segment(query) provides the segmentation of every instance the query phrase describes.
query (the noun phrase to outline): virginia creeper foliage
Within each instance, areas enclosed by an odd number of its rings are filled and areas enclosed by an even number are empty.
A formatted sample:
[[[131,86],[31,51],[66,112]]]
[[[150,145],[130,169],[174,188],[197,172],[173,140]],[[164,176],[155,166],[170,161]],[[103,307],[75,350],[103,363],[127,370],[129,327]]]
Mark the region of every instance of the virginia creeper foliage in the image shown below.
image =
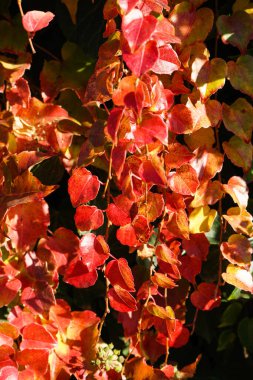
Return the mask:
[[[19,14],[9,13],[9,0],[0,5],[0,31],[4,37],[0,42],[0,85],[1,99],[0,150],[1,221],[0,234],[0,302],[1,312],[0,333],[0,379],[39,380],[97,379],[174,380],[194,377],[202,352],[196,352],[195,357],[182,363],[175,352],[185,347],[192,347],[198,320],[207,318],[224,303],[219,328],[228,327],[219,334],[218,350],[222,352],[239,339],[247,355],[253,355],[253,347],[246,337],[253,324],[252,316],[242,311],[245,301],[253,292],[251,266],[253,227],[249,189],[252,183],[253,76],[252,72],[253,4],[249,1],[236,0],[226,12],[216,3],[215,7],[205,0],[106,0],[103,5],[104,31],[96,62],[92,63],[73,40],[64,42],[60,57],[47,55],[40,70],[40,81],[37,87],[32,85],[32,76],[36,46],[36,36],[57,22],[57,13],[25,8],[27,2],[19,0],[15,4]],[[79,0],[61,0],[61,8],[74,29],[78,21]],[[121,328],[122,339],[120,348],[115,348],[110,336],[115,325]],[[221,54],[224,48],[234,54]]]

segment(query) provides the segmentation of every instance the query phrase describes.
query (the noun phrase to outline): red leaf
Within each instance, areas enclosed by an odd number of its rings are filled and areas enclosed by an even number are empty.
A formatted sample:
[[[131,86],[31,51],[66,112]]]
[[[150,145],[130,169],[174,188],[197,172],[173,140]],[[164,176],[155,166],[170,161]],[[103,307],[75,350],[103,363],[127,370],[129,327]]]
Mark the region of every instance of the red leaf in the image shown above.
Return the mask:
[[[126,290],[117,285],[114,286],[114,287],[109,290],[108,295],[111,307],[116,310],[122,312],[126,312],[135,311],[137,308],[136,301],[132,295]]]
[[[123,195],[118,196],[114,198],[114,203],[110,203],[107,208],[106,212],[109,219],[112,223],[113,224],[117,226],[122,226],[127,224],[131,222],[131,220],[130,211],[134,203],[133,201],[129,200],[130,199]]]
[[[7,235],[11,240],[12,246],[16,249],[21,251],[25,251],[31,249],[34,245],[39,237],[46,236],[47,230],[50,223],[48,205],[43,199],[42,201],[36,201],[23,204],[20,204],[9,209],[7,213],[5,218],[5,222],[7,230]]]
[[[194,306],[199,309],[205,311],[211,310],[214,308],[219,306],[221,302],[220,290],[219,289],[216,298],[215,297],[216,289],[217,285],[216,284],[206,283],[201,283],[198,287],[191,295],[191,301]]]
[[[16,380],[20,377],[19,376],[20,373],[16,367],[9,365],[8,366],[4,366],[4,367],[0,369],[0,380]]]
[[[140,125],[139,125],[134,133],[135,141],[138,144],[148,144],[157,139],[162,143],[166,145],[168,144],[168,127],[166,123],[164,122],[160,116],[151,114],[148,114],[147,117],[143,118],[143,119]]]
[[[166,178],[162,163],[158,157],[152,157],[152,161],[151,159],[147,159],[143,161],[139,168],[139,174],[142,180],[148,183],[150,183],[160,185],[165,185],[166,183]]]
[[[92,233],[88,233],[84,235],[80,241],[80,257],[82,261],[87,267],[89,271],[93,271],[99,266],[103,265],[106,260],[109,256],[109,248],[102,235],[97,236]]]
[[[45,374],[48,368],[48,363],[49,351],[44,349],[29,349],[29,348],[17,353],[17,362],[22,366],[28,366],[32,368],[33,370],[41,375]]]
[[[35,11],[30,11],[25,14],[22,19],[23,26],[26,31],[32,33],[36,32],[48,26],[49,24],[55,16],[52,12],[45,12],[39,11],[33,10]]]
[[[175,192],[184,195],[194,195],[199,185],[199,183],[196,172],[190,165],[186,164],[177,169],[176,173],[171,174],[168,179],[168,186]]]
[[[123,58],[129,68],[133,73],[135,75],[139,77],[140,76],[146,72],[150,70],[151,70],[158,58],[159,54],[157,46],[155,41],[149,41],[146,43],[138,49],[133,53],[130,52],[125,49],[123,52]]]
[[[104,219],[103,212],[95,206],[91,206],[83,205],[79,206],[76,210],[75,217],[74,216],[76,226],[79,230],[84,231],[93,230],[97,229],[104,224]]]
[[[91,172],[84,168],[78,168],[74,170],[72,175],[69,180],[68,185],[68,190],[73,207],[76,207],[88,202],[96,197],[99,191],[100,183],[97,176],[92,175]]]
[[[16,296],[21,288],[22,284],[20,280],[15,278],[13,279],[8,280],[8,276],[2,275],[0,277],[0,290],[1,288],[0,297],[0,308],[4,307],[2,306],[7,306]]]
[[[190,235],[190,239],[188,240],[183,240],[182,242],[182,246],[183,248],[186,252],[188,256],[192,257],[196,257],[200,259],[201,261],[206,260],[206,258],[209,252],[209,246],[210,246],[209,242],[204,233],[200,233],[198,234],[194,234]]]
[[[33,313],[38,314],[36,313],[42,314],[50,309],[51,306],[55,304],[55,299],[54,292],[53,288],[48,284],[50,283],[42,282],[37,282],[36,287],[33,287],[33,288],[29,286],[24,288],[23,292],[22,290],[21,302],[30,309]]]
[[[123,113],[123,109],[119,108],[114,108],[110,113],[107,124],[107,130],[113,141],[115,144],[117,141],[117,133],[119,129],[120,125],[120,122],[122,118]]]
[[[133,52],[140,47],[145,43],[150,40],[150,38],[156,27],[157,21],[155,17],[151,15],[143,16],[143,13],[139,9],[134,9],[125,16],[123,16],[122,21],[122,30],[123,34],[126,39],[131,50]]]
[[[118,285],[122,288],[130,292],[131,292],[135,291],[133,275],[131,270],[127,262],[124,258],[120,258],[120,259],[111,261],[107,264],[105,272],[105,275],[113,286]]]
[[[128,224],[119,228],[117,231],[116,235],[118,240],[124,245],[133,246],[137,246],[141,245],[149,240],[152,231],[147,220],[144,216],[140,215],[137,215],[134,219],[131,224]]]
[[[68,283],[78,288],[87,288],[94,285],[98,277],[96,269],[89,271],[86,265],[82,261],[77,258],[74,258],[70,263],[65,273],[63,280],[67,283]]]
[[[167,45],[159,47],[158,52],[159,50],[159,57],[155,63],[152,68],[152,72],[153,71],[158,74],[163,74],[170,75],[175,71],[179,69],[181,64],[176,53],[172,47],[168,44]]]
[[[195,284],[195,278],[201,271],[202,262],[201,261],[198,257],[192,257],[187,255],[185,255],[180,258],[181,263],[180,272],[182,276],[183,277],[193,284]]]
[[[49,350],[54,348],[56,346],[57,342],[55,338],[41,325],[37,323],[32,323],[31,325],[25,326],[22,332],[22,341],[20,345],[21,350],[28,349],[26,348],[33,349],[45,349]]]

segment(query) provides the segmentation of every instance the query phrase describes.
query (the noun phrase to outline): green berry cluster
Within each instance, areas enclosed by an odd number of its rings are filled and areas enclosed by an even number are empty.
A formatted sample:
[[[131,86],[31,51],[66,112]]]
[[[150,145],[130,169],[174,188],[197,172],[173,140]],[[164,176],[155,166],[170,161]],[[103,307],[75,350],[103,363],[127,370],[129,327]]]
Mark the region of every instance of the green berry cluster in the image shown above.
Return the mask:
[[[122,364],[124,361],[124,357],[120,355],[120,350],[114,349],[114,347],[113,343],[108,344],[104,343],[102,343],[98,345],[97,354],[97,358],[91,363],[102,369],[106,369],[104,370],[108,371],[112,369],[119,373],[122,369]]]

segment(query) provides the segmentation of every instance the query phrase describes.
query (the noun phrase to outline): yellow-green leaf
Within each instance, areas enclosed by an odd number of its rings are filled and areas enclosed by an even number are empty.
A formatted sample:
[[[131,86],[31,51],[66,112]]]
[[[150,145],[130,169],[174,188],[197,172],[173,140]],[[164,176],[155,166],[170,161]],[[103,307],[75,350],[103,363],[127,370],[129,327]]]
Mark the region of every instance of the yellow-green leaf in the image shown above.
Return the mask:
[[[196,82],[196,86],[199,90],[201,94],[202,99],[206,99],[216,92],[224,86],[227,74],[227,67],[226,63],[223,59],[219,58],[215,58],[205,62],[198,72]],[[194,69],[194,67],[191,68]]]

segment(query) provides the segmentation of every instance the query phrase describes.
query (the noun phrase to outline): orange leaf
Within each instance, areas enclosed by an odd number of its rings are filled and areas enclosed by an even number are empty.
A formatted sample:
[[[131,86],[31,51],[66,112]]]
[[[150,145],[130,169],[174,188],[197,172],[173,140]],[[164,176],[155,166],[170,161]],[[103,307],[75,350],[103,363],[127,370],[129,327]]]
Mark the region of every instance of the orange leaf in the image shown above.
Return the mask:
[[[251,256],[253,252],[253,250],[248,239],[242,235],[236,234],[234,234],[229,237],[228,242],[223,242],[220,247],[221,251],[223,255],[229,262],[233,264],[237,264],[238,266],[246,268],[249,267],[251,260]]]

